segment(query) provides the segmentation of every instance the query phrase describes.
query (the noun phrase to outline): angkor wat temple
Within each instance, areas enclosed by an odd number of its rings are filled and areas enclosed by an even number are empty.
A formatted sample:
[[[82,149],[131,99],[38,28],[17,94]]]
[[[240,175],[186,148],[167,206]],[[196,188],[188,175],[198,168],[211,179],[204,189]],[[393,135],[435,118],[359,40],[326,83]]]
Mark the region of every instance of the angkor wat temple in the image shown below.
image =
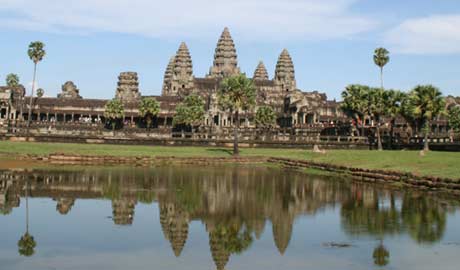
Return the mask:
[[[200,95],[205,101],[205,106],[207,111],[203,126],[223,127],[232,126],[233,120],[231,116],[225,112],[221,111],[217,105],[216,94],[223,78],[241,73],[238,63],[236,48],[229,31],[226,27],[217,42],[213,63],[208,73],[203,78],[195,77],[193,70],[192,58],[186,43],[181,43],[176,54],[172,56],[165,72],[161,96],[152,96],[161,103],[161,110],[155,121],[155,126],[163,127],[167,126],[171,127],[176,105],[186,96],[192,93]],[[338,107],[338,103],[327,99],[326,94],[317,92],[304,92],[298,89],[293,62],[286,48],[279,56],[274,73],[274,77],[270,79],[265,65],[261,61],[257,66],[253,74],[252,78],[257,91],[257,106],[268,105],[273,107],[278,115],[278,124],[283,127],[300,126],[334,122],[345,119]],[[77,87],[71,80],[62,85],[62,92],[55,98],[49,97],[35,98],[32,113],[32,121],[74,122],[83,119],[92,122],[104,122],[104,107],[108,100],[82,98]],[[148,95],[139,89],[139,79],[136,72],[122,72],[118,78],[118,86],[115,92],[115,98],[122,100],[125,106],[125,122],[135,126],[143,121],[138,112],[138,104],[141,97]],[[24,87],[11,88],[0,87],[0,106],[2,110],[1,119],[14,121],[27,118],[28,106],[30,99],[25,94]],[[244,112],[241,121],[242,126],[255,126],[252,112]],[[11,93],[13,98],[9,100]]]

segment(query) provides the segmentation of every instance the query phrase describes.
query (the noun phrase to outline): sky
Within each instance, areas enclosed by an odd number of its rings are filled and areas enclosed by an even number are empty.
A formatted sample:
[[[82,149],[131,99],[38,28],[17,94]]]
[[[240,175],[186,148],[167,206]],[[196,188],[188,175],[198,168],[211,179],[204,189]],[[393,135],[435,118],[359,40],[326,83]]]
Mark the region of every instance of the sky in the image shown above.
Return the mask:
[[[27,0],[0,0],[0,85],[4,85],[6,74],[17,73],[29,92],[32,79],[33,65],[27,55],[28,43],[38,40],[44,42],[47,54],[38,67],[38,86],[45,90],[45,96],[56,96],[61,90],[61,85],[70,80],[76,84],[84,98],[111,98],[115,95],[118,73],[125,71],[137,71],[142,95],[160,95],[165,67],[183,40],[187,43],[192,57],[195,77],[204,77],[212,64],[215,46],[224,27],[229,27],[237,49],[239,65],[242,71],[251,77],[259,61],[263,60],[272,78],[278,56],[284,48],[288,49],[294,62],[298,89],[325,92],[330,99],[340,99],[340,94],[347,85],[355,83],[376,86],[380,84],[379,71],[372,59],[374,48],[385,47],[390,51],[390,61],[384,69],[384,87],[408,91],[418,84],[432,84],[440,88],[445,95],[460,95],[460,0],[454,0],[203,0]]]

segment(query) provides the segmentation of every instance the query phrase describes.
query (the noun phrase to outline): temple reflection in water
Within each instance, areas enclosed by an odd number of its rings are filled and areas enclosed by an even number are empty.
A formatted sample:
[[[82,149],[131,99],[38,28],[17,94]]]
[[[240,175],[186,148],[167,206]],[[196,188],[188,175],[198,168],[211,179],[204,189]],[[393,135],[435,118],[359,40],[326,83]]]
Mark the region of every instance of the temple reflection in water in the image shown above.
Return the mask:
[[[156,202],[160,214],[159,219],[164,236],[169,242],[175,256],[179,257],[187,241],[190,223],[195,220],[203,222],[209,237],[210,251],[217,269],[224,269],[232,254],[242,253],[258,240],[271,223],[274,244],[280,253],[284,255],[290,243],[296,218],[307,215],[313,215],[327,208],[340,208],[342,230],[350,236],[371,236],[380,241],[372,254],[376,265],[387,265],[390,256],[385,247],[385,235],[407,234],[418,243],[431,244],[442,239],[446,226],[447,212],[455,210],[451,203],[439,198],[431,197],[421,193],[403,193],[374,186],[303,174],[285,170],[236,166],[227,166],[205,169],[182,167],[142,168],[68,169],[9,170],[0,172],[0,212],[7,216],[27,198],[52,198],[56,203],[56,211],[63,215],[71,214],[72,208],[79,200],[90,199],[111,200],[112,210],[111,216],[116,226],[131,225],[136,220],[135,210],[138,203],[151,204]]]

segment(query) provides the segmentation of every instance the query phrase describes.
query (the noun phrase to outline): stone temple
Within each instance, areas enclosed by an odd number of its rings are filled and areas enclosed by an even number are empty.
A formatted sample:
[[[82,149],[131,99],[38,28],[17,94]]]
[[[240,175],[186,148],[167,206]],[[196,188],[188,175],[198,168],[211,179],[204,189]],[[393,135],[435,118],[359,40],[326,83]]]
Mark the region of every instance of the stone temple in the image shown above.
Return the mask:
[[[192,56],[185,42],[181,43],[175,55],[172,55],[164,72],[164,79],[160,96],[152,96],[160,102],[161,111],[155,120],[155,125],[167,127],[172,125],[176,105],[188,95],[195,93],[204,98],[207,111],[203,127],[220,127],[233,126],[233,118],[226,112],[221,111],[217,104],[217,92],[223,78],[241,73],[238,63],[236,46],[228,28],[225,28],[217,42],[213,61],[208,73],[201,78],[194,75]],[[280,54],[271,79],[266,67],[262,61],[255,63],[255,70],[246,72],[247,76],[252,78],[257,90],[257,103],[256,108],[265,105],[273,107],[278,115],[278,126],[283,127],[306,127],[314,124],[347,121],[336,101],[327,100],[327,95],[315,91],[307,92],[297,88],[296,76],[293,60],[288,50],[284,49]],[[104,107],[108,100],[82,98],[76,85],[69,80],[62,87],[62,93],[55,98],[45,97],[34,100],[32,120],[62,122],[73,122],[83,117],[93,122],[103,121]],[[142,120],[138,113],[139,100],[144,96],[148,96],[139,89],[139,79],[136,72],[121,72],[118,77],[118,82],[114,97],[123,101],[125,105],[125,122],[129,122],[133,127]],[[27,118],[27,109],[20,110],[29,104],[29,97],[23,95],[23,89],[0,87],[1,118],[13,120]],[[255,126],[254,113],[244,111],[241,118],[241,125],[249,127]],[[8,106],[11,93],[14,97],[12,106]]]

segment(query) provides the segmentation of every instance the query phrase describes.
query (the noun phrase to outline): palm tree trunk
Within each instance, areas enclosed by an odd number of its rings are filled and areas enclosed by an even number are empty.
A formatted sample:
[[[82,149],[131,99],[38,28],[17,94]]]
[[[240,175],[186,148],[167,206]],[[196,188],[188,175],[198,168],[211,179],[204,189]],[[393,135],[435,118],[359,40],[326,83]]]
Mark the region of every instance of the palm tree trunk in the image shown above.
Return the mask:
[[[428,140],[429,126],[430,124],[428,120],[425,127],[424,142],[424,149],[422,150],[427,151],[429,151],[429,144]]]
[[[383,90],[384,89],[383,78],[383,67],[381,67],[380,70],[381,84],[381,89]]]
[[[377,138],[378,150],[381,151],[383,150],[382,142],[380,132],[380,125],[381,124],[377,123],[377,129],[376,127],[377,134]]]
[[[234,133],[234,139],[233,154],[234,156],[238,156],[239,154],[238,142],[238,138],[239,120],[239,112],[237,109],[235,112],[235,116]]]
[[[33,78],[31,94],[30,98],[28,114],[27,126],[27,130],[26,132],[28,136],[29,132],[29,131],[32,114],[32,108],[35,84],[36,79],[36,75],[37,63],[34,63],[34,69]]]
[[[29,215],[28,198],[28,181],[26,181],[26,192],[25,190],[26,194],[26,233],[30,232],[29,231]]]

